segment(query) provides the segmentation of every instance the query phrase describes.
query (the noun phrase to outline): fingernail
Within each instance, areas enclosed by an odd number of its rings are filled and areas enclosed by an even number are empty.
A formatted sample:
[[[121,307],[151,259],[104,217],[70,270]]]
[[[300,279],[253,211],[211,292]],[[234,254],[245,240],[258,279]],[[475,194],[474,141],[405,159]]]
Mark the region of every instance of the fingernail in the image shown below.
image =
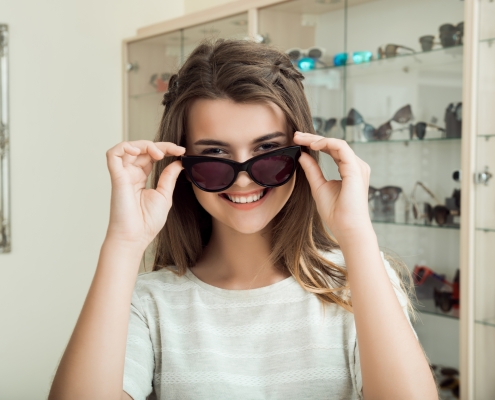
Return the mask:
[[[303,132],[297,131],[294,133],[301,135],[305,135]]]

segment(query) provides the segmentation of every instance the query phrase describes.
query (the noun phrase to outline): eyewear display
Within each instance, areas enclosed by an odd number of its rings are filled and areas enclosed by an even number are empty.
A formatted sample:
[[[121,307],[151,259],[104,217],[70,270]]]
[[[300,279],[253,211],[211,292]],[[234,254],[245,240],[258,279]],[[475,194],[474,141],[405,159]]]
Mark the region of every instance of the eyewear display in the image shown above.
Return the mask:
[[[263,187],[276,187],[285,184],[292,176],[296,168],[298,160],[301,154],[301,146],[291,146],[265,153],[254,157],[242,163],[227,159],[210,156],[188,156],[184,155],[180,157],[184,169],[195,186],[204,191],[209,192],[218,192],[228,189],[236,180],[239,172],[246,171],[254,182]]]
[[[366,123],[360,113],[356,109],[351,109],[346,117],[341,120],[341,125],[344,130],[346,126],[352,126],[362,124],[364,123],[363,134],[367,140],[388,140],[393,132],[391,121],[403,124],[413,119],[413,116],[411,106],[408,104],[399,109],[390,120],[381,125],[376,129],[370,124]]]

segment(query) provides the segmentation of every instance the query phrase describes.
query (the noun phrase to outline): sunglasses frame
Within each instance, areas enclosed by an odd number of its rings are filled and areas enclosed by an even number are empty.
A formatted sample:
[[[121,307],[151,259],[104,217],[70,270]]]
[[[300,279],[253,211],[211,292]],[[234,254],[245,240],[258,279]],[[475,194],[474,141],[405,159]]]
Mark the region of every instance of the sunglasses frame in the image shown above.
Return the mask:
[[[184,155],[179,157],[183,166],[192,183],[200,189],[206,192],[221,192],[232,186],[237,179],[239,172],[246,171],[253,181],[260,186],[269,188],[281,186],[289,181],[298,167],[298,160],[302,151],[301,146],[291,146],[278,149],[253,157],[241,163],[233,160],[210,156],[190,156]],[[284,181],[275,185],[267,185],[259,182],[253,175],[251,171],[251,168],[254,163],[266,157],[282,155],[290,156],[294,162],[293,168],[288,178]],[[198,184],[192,176],[192,167],[197,164],[206,162],[218,162],[227,164],[233,168],[234,174],[232,181],[228,185],[223,188],[214,190],[205,189]]]

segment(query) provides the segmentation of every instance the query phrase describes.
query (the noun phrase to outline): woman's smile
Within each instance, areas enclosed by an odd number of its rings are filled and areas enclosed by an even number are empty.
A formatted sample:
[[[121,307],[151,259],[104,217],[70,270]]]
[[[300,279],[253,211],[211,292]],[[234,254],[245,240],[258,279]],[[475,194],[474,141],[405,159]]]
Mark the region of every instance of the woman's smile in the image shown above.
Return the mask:
[[[230,193],[228,192],[219,194],[218,196],[234,208],[242,210],[250,210],[264,203],[268,193],[272,191],[272,188],[266,188],[258,190],[244,193],[240,192],[236,192]]]

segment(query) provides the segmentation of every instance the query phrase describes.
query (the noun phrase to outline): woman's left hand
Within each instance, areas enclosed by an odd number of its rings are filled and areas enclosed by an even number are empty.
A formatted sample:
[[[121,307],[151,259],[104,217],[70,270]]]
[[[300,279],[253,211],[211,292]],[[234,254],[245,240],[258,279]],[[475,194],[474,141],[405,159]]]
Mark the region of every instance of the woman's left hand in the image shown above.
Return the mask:
[[[356,155],[345,140],[333,138],[327,138],[309,133],[296,132],[293,139],[296,145],[306,146],[313,150],[322,151],[330,155],[337,165],[342,180],[326,180],[317,162],[309,155],[303,151],[299,160],[309,182],[313,197],[316,203],[318,211],[323,220],[327,224],[335,238],[340,242],[353,237],[364,229],[372,229],[368,208],[368,196],[370,172],[370,166]]]

